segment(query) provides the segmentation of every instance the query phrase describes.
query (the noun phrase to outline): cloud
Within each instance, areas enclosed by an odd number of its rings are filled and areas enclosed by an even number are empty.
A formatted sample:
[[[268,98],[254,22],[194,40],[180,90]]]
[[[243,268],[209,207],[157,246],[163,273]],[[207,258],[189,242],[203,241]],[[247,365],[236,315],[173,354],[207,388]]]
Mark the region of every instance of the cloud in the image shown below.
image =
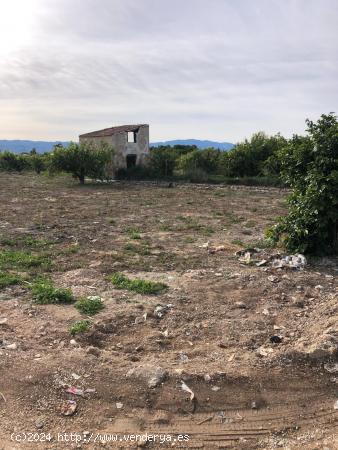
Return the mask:
[[[280,131],[288,135],[303,130],[305,117],[317,118],[321,113],[335,110],[337,102],[337,52],[336,25],[338,9],[336,1],[288,0],[281,2],[274,0],[209,0],[194,0],[163,2],[156,0],[25,0],[34,3],[34,18],[30,38],[0,59],[0,118],[2,122],[0,137],[75,139],[79,133],[117,124],[132,122],[150,122],[152,139],[183,138],[205,138],[237,141],[260,129],[273,133]]]

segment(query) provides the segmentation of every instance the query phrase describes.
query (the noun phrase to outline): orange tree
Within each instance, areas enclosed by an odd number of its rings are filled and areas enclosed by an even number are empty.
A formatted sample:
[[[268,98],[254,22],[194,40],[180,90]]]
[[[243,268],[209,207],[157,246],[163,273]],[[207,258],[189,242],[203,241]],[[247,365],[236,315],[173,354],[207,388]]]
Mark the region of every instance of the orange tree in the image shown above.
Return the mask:
[[[292,188],[292,193],[288,199],[289,207],[288,215],[279,219],[278,223],[267,232],[267,236],[275,243],[280,242],[289,250],[312,254],[338,254],[338,126],[337,117],[331,113],[327,115],[322,115],[317,122],[307,120],[307,137],[294,136],[279,152],[278,156],[281,168],[281,178]]]

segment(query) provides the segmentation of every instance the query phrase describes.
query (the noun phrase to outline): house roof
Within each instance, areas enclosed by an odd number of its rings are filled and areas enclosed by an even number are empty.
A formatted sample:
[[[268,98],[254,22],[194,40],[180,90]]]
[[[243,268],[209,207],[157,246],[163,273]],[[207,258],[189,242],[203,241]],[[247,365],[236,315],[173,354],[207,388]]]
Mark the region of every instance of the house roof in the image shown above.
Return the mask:
[[[129,132],[138,131],[140,127],[148,126],[150,125],[144,124],[137,124],[135,125],[125,125],[112,127],[96,131],[83,134],[82,133],[79,137],[81,138],[86,137],[99,137],[110,136],[123,132]]]

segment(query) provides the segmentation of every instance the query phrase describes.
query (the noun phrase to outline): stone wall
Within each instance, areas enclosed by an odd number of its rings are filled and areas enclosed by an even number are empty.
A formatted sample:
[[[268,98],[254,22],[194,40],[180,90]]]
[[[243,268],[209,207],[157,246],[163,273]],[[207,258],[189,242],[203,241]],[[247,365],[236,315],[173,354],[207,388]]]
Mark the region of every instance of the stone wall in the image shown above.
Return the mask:
[[[114,157],[114,166],[115,170],[127,167],[126,159],[127,155],[137,155],[136,164],[140,165],[144,164],[146,156],[149,154],[149,126],[141,126],[136,133],[136,142],[128,142],[128,132],[120,132],[111,136],[85,137],[80,137],[80,142],[92,142],[96,145],[99,145],[103,143],[106,143],[114,147],[115,152]],[[113,169],[112,171],[112,177],[114,176]]]

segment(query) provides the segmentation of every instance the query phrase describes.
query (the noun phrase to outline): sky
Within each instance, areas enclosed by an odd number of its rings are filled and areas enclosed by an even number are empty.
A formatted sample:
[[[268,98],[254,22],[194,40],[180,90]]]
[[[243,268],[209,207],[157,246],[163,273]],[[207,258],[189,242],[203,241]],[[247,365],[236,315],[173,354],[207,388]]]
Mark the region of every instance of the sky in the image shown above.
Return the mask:
[[[79,0],[0,0],[0,139],[77,140],[79,134],[121,124],[150,123],[151,141],[191,138],[238,142],[261,130],[271,134],[279,132],[288,137],[295,133],[304,133],[306,117],[316,121],[322,113],[338,112],[338,4],[337,0]]]

